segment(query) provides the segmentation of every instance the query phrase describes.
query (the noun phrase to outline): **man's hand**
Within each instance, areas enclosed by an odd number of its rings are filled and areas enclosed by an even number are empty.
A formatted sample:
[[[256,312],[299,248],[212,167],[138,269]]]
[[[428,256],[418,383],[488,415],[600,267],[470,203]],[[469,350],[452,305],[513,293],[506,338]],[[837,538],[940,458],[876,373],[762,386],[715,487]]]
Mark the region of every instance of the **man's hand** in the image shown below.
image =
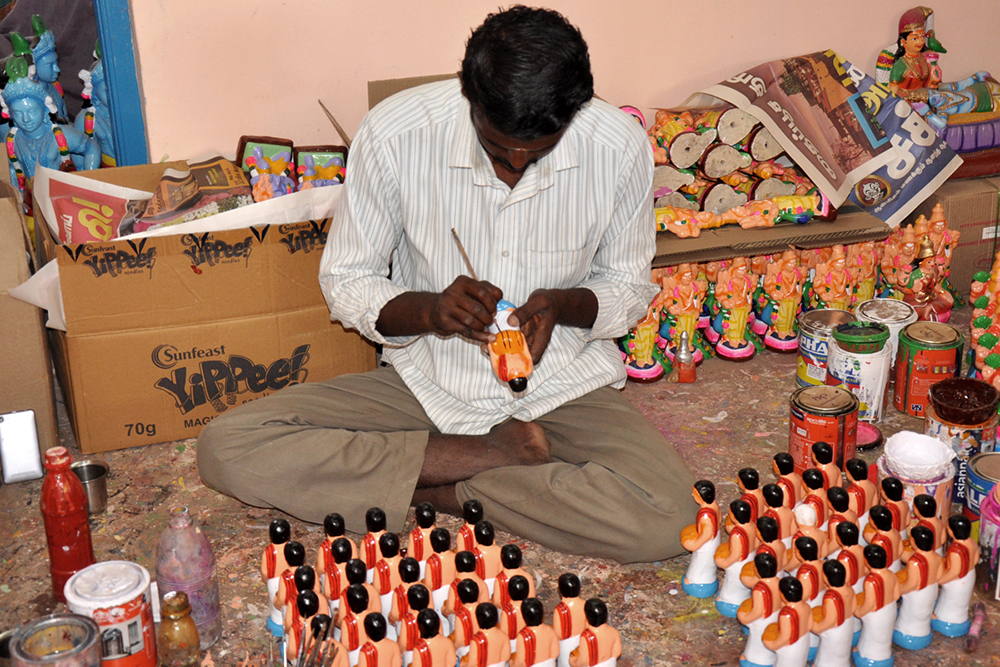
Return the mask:
[[[526,339],[532,358],[533,363],[538,364],[551,338],[552,332],[556,324],[585,328],[591,327],[595,321],[598,309],[597,296],[590,290],[583,287],[567,290],[536,290],[529,296],[528,300],[512,314],[508,321],[512,325],[519,326]]]
[[[471,339],[485,343],[490,342],[493,336],[487,329],[493,322],[497,307],[497,302],[502,299],[503,293],[499,288],[485,281],[477,281],[465,276],[460,276],[438,296],[427,316],[431,332],[443,335],[457,333]]]

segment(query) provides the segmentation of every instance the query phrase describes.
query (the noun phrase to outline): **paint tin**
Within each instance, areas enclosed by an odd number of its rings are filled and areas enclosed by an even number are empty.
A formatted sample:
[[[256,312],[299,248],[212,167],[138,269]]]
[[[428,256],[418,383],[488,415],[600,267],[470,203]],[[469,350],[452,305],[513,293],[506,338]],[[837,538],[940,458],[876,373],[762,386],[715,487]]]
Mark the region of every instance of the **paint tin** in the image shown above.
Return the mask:
[[[798,328],[798,354],[796,380],[798,387],[818,386],[825,383],[827,358],[833,330],[838,324],[856,321],[855,316],[847,311],[835,309],[819,309],[800,314],[797,320]]]
[[[10,664],[17,667],[101,667],[100,631],[96,623],[88,617],[66,613],[46,616],[35,620],[22,627],[10,640]]]
[[[985,452],[973,456],[968,462],[965,500],[962,512],[971,520],[976,522],[979,518],[981,505],[1000,481],[1000,452]]]
[[[978,543],[980,551],[980,559],[976,569],[976,587],[982,597],[995,603],[1000,602],[1000,548],[1000,485],[982,501]]]
[[[928,391],[933,384],[950,377],[955,377],[960,373],[963,342],[963,335],[954,327],[945,323],[919,321],[906,326],[900,333],[896,367],[896,375],[894,404],[897,410],[916,417],[924,418],[928,399]]]
[[[954,469],[954,453],[950,447],[932,436],[902,430],[887,439],[884,452],[877,460],[876,464],[879,489],[882,480],[888,477],[897,477],[903,485],[903,496],[912,509],[913,500],[916,495],[925,494],[933,496],[937,503],[937,517],[946,522],[950,514],[953,493]]]
[[[900,300],[877,298],[862,302],[855,309],[855,315],[859,321],[868,322],[876,322],[884,324],[889,328],[890,336],[885,346],[890,349],[890,357],[892,365],[891,372],[895,367],[896,353],[900,331],[906,326],[917,321],[918,316],[913,306]],[[894,381],[894,377],[890,371],[890,381]]]
[[[157,658],[150,592],[150,575],[146,569],[135,563],[124,561],[107,561],[94,564],[78,572],[67,581],[64,591],[70,611],[92,618],[100,628],[104,667],[157,667]]]
[[[851,391],[859,400],[859,419],[868,422],[876,423],[882,420],[888,403],[888,379],[891,362],[888,347],[869,353],[847,351],[838,345],[830,346],[827,364],[826,385],[839,386]]]
[[[796,471],[800,473],[811,466],[811,446],[817,442],[827,442],[834,449],[835,461],[839,467],[843,468],[844,462],[854,457],[856,452],[859,401],[851,392],[839,387],[821,385],[802,387],[793,393],[790,400],[790,419],[789,452],[793,458]]]
[[[1000,393],[991,385],[981,380],[969,378],[948,378],[933,385],[929,391],[924,433],[934,437],[951,447],[956,454],[955,463],[956,468],[954,502],[962,502],[966,498],[968,462],[980,452],[994,452],[997,432],[998,418],[997,408],[1000,403]]]

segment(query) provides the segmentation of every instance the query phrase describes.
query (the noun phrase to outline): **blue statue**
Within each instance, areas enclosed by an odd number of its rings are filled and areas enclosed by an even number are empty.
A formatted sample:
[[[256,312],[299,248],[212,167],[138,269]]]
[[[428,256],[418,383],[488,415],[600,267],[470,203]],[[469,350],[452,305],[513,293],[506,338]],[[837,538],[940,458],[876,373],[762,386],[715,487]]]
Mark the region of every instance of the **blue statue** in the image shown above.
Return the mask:
[[[107,88],[103,67],[103,62],[99,60],[91,71],[82,70],[79,74],[85,85],[83,96],[90,98],[90,105],[81,110],[74,122],[75,128],[96,139],[102,152],[101,162],[102,166],[109,167],[116,166],[117,160],[108,101]]]
[[[60,71],[54,35],[47,27],[43,19],[38,15],[32,15],[32,22],[33,29],[38,41],[31,51],[35,67],[35,79],[42,84],[46,92],[52,99],[56,108],[55,113],[59,119],[68,120],[68,116],[62,87],[58,82]]]

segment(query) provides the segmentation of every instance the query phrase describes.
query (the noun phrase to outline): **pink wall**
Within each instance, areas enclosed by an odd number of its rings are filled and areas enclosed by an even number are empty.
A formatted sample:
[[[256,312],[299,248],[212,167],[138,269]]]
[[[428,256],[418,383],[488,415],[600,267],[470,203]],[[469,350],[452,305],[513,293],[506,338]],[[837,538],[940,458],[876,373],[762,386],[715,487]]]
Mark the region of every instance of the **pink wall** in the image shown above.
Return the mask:
[[[367,110],[367,81],[457,71],[469,32],[501,4],[494,0],[296,0],[279,2],[275,0],[132,0],[134,33],[151,160],[195,158],[211,154],[234,155],[241,134],[263,134],[290,138],[297,144],[340,143],[337,136],[316,101],[320,97],[351,135]],[[616,105],[631,104],[646,111],[656,106],[678,106],[689,94],[762,62],[831,48],[872,75],[877,52],[894,40],[899,14],[914,5],[916,0],[846,0],[819,2],[792,0],[701,0],[686,3],[664,0],[548,0],[547,5],[560,11],[579,26],[590,47],[597,94]],[[946,80],[962,78],[981,68],[1000,73],[1000,3],[995,0],[950,0],[936,4],[936,33],[949,52],[940,60]]]

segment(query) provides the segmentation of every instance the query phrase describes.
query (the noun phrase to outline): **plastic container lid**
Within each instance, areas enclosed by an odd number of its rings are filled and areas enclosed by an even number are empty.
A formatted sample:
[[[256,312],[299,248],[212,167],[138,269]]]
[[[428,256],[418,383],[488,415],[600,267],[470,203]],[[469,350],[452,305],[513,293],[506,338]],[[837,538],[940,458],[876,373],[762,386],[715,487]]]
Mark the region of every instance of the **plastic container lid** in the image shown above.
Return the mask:
[[[138,564],[127,561],[106,561],[91,565],[73,575],[65,584],[64,593],[68,605],[72,611],[89,616],[93,610],[120,606],[134,599],[149,589],[151,579],[148,571]]]
[[[855,321],[856,317],[851,313],[847,311],[838,309],[817,309],[799,315],[798,322],[800,329],[804,330],[808,333],[822,333],[827,334],[832,331],[835,326],[843,323]]]
[[[908,303],[899,300],[878,298],[865,301],[858,305],[855,312],[859,320],[885,323],[890,324],[900,324],[917,320],[916,310]]]

